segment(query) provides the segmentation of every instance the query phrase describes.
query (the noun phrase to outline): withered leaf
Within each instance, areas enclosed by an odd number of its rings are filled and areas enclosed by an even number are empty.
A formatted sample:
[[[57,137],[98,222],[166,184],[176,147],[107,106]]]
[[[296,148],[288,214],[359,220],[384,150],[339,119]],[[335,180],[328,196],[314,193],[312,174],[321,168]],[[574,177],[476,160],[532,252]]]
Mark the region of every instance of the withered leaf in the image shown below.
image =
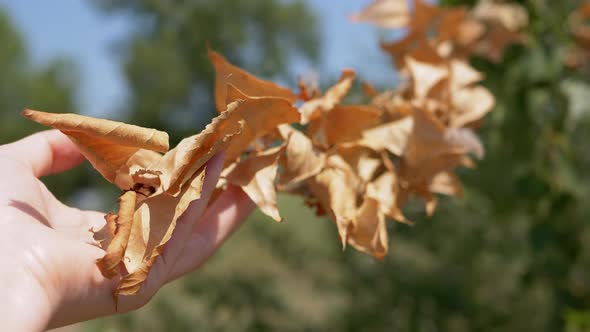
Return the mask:
[[[323,112],[321,116],[314,119],[309,123],[308,134],[316,143],[325,146],[330,146],[334,144],[354,140],[360,138],[363,130],[377,125],[380,121],[380,110],[374,106],[364,105],[338,105],[327,112]]]
[[[463,187],[460,181],[454,173],[446,171],[448,172],[441,172],[435,176],[430,184],[429,189],[431,192],[441,194],[452,196],[463,196]]]
[[[175,195],[179,192],[182,185],[189,178],[211,158],[218,152],[227,149],[232,142],[239,137],[241,138],[246,125],[238,110],[242,102],[237,101],[228,105],[227,110],[212,120],[201,133],[189,137],[182,140],[178,145],[163,156],[152,168],[162,172],[161,178],[162,182],[163,190],[170,194]]]
[[[301,116],[300,124],[307,124],[311,120],[319,116],[323,112],[327,112],[339,104],[349,91],[356,76],[356,73],[352,70],[346,69],[343,70],[340,78],[337,84],[336,84],[326,91],[324,95],[320,97],[312,99],[304,103],[299,109]]]
[[[455,112],[451,114],[451,118],[450,125],[453,127],[463,127],[481,119],[494,108],[495,102],[494,96],[486,89],[481,86],[475,86],[456,90],[452,92],[451,97]]]
[[[372,182],[367,185],[366,197],[374,199],[379,203],[379,209],[381,213],[396,220],[397,221],[408,224],[412,224],[412,222],[406,219],[401,210],[401,206],[405,203],[405,197],[399,193],[402,191],[397,174],[392,171],[385,172]]]
[[[133,223],[124,262],[128,274],[124,275],[115,292],[115,296],[132,295],[138,292],[145,281],[151,268],[163,251],[166,244],[170,239],[178,219],[186,210],[190,203],[200,198],[207,167],[203,167],[192,176],[184,185],[178,195],[174,196],[163,193],[149,197],[140,203],[133,216]]]
[[[386,150],[396,155],[401,156],[407,144],[408,138],[411,132],[413,125],[412,117],[406,117],[399,120],[386,123],[363,131],[362,133],[362,137],[357,144],[370,148],[376,151],[382,151]]]
[[[382,164],[380,156],[375,152],[370,149],[360,145],[352,144],[343,144],[336,147],[332,153],[337,153],[342,159],[346,161],[359,178],[361,180],[365,183],[371,181],[378,169]]]
[[[472,11],[472,15],[476,18],[481,20],[499,24],[510,31],[517,31],[528,24],[528,15],[526,9],[515,3],[500,3],[489,0],[480,0]]]
[[[280,160],[283,170],[281,174],[278,188],[282,190],[288,190],[305,180],[319,173],[324,166],[326,157],[325,153],[314,147],[311,141],[307,136],[287,125],[280,125],[279,129],[284,140],[286,141],[285,152],[284,156]]]
[[[261,211],[275,220],[280,222],[282,219],[277,208],[277,202],[275,184],[278,168],[278,159],[285,146],[279,146],[263,152],[252,155],[243,161],[239,161],[225,177],[228,183],[235,185],[240,186],[245,193],[257,204]]]
[[[446,65],[438,63],[430,63],[418,61],[410,57],[406,58],[406,63],[412,82],[414,95],[416,99],[425,99],[436,84],[437,85],[442,80],[447,78],[449,73]]]
[[[35,111],[27,109],[22,114],[29,119],[44,125],[58,129],[68,136],[79,148],[82,153],[104,178],[113,183],[123,190],[131,188],[133,184],[131,173],[137,170],[131,170],[132,166],[147,167],[162,156],[156,152],[166,152],[168,148],[168,137],[167,133],[152,129],[140,127],[119,122],[72,114],[60,114]]]
[[[117,216],[107,218],[107,228],[113,237],[108,247],[104,256],[97,261],[97,265],[103,275],[110,278],[114,277],[118,272],[119,265],[122,261],[125,253],[131,232],[136,203],[136,193],[133,191],[126,191],[119,199],[119,208]]]
[[[295,103],[296,98],[295,94],[289,89],[281,87],[273,82],[262,80],[240,68],[233,65],[227,61],[224,57],[208,48],[208,55],[215,68],[216,73],[215,84],[215,102],[218,112],[225,112],[227,104],[234,100],[227,100],[227,94],[228,86],[232,85],[248,96],[253,97],[271,97],[284,98],[291,104]]]
[[[328,158],[325,168],[317,175],[307,181],[308,187],[310,191],[318,201],[323,210],[327,213],[328,217],[336,224],[343,247],[345,246],[349,227],[356,214],[356,204],[357,190],[360,182],[355,173],[341,157],[337,155],[333,155]]]
[[[349,228],[347,242],[360,251],[365,252],[381,260],[387,254],[388,248],[388,238],[385,217],[379,208],[379,202],[372,198],[366,198],[358,210]]]
[[[383,28],[399,28],[404,27],[409,23],[410,15],[406,0],[375,0],[360,12],[351,16],[351,20],[359,22],[364,21],[372,23]]]
[[[235,115],[244,120],[244,128],[238,139],[232,140],[225,150],[225,154],[227,163],[233,162],[254,140],[272,132],[281,124],[296,123],[300,121],[300,115],[296,108],[292,106],[290,102],[284,98],[264,97],[249,97],[244,95],[239,91],[230,87],[229,93],[240,95],[242,99],[237,100],[238,106],[235,111]]]

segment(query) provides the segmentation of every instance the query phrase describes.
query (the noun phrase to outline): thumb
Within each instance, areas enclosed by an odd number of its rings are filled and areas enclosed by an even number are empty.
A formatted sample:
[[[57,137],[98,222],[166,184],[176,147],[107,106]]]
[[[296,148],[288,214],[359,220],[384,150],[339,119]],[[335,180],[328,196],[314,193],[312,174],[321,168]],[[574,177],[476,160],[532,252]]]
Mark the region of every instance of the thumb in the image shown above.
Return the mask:
[[[16,161],[20,162],[30,168],[35,177],[40,177],[65,171],[77,165],[82,162],[84,158],[74,143],[58,130],[49,130],[33,134],[20,140],[0,147],[7,158],[11,158]]]

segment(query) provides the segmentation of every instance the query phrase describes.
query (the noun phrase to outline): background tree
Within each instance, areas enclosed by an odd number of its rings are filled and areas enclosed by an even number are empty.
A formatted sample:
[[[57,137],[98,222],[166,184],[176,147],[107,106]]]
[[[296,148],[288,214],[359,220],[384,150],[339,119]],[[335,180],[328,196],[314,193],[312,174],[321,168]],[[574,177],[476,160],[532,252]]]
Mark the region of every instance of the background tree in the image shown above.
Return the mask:
[[[74,98],[75,88],[78,80],[75,66],[69,59],[59,58],[43,66],[37,66],[33,65],[23,38],[15,28],[8,15],[0,8],[0,64],[0,143],[10,142],[37,131],[47,129],[28,121],[19,115],[24,108],[41,109],[49,109],[61,112],[75,112]],[[84,173],[90,174],[90,169],[77,168],[69,174],[52,176],[46,179],[47,185],[59,196],[63,198],[70,197],[80,188],[86,187],[89,183]]]
[[[487,154],[475,170],[461,172],[466,191],[464,199],[443,199],[433,219],[412,210],[405,212],[418,223],[413,227],[392,223],[390,253],[381,263],[352,250],[341,253],[334,227],[326,220],[318,219],[298,198],[280,196],[280,209],[286,220],[279,226],[257,213],[201,272],[166,287],[146,308],[138,312],[83,324],[81,330],[108,331],[276,331],[584,331],[590,328],[590,263],[589,144],[590,122],[588,100],[590,85],[584,72],[564,67],[564,56],[573,41],[566,21],[580,1],[520,0],[529,13],[528,42],[523,46],[511,47],[500,65],[476,58],[472,64],[486,74],[485,84],[497,98],[497,108],[487,117],[481,131]],[[136,32],[118,46],[131,93],[121,119],[178,133],[172,140],[201,129],[215,109],[212,104],[212,69],[205,55],[206,41],[232,61],[259,75],[293,83],[288,64],[294,57],[313,59],[319,52],[315,19],[302,3],[264,0],[188,1],[184,2],[93,0],[105,12],[125,13],[136,22]],[[52,64],[48,68],[33,70],[21,40],[5,16],[0,16],[0,69],[3,74],[0,90],[2,140],[7,141],[39,128],[20,119],[15,113],[26,106],[47,110],[74,111],[71,95],[76,81],[63,70],[65,65]],[[80,188],[79,182],[56,185],[53,189]],[[447,0],[444,5],[471,4],[475,1]]]

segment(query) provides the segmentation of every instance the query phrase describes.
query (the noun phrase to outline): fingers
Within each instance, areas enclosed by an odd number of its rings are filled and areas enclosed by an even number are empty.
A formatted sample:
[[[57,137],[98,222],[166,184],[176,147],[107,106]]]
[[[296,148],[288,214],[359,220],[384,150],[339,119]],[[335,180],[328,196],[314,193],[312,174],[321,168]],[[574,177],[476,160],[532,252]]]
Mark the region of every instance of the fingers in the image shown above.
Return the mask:
[[[75,144],[62,133],[57,130],[47,130],[31,135],[13,143],[7,144],[2,147],[8,158],[12,158],[28,166],[36,177],[40,177],[51,174],[62,172],[71,168],[81,163],[84,159]]]
[[[223,243],[245,220],[255,207],[255,205],[245,193],[238,187],[230,186],[226,191],[222,193],[208,209],[197,224],[181,255],[176,262],[173,271],[171,272],[169,281],[177,278],[197,268],[223,244]]]

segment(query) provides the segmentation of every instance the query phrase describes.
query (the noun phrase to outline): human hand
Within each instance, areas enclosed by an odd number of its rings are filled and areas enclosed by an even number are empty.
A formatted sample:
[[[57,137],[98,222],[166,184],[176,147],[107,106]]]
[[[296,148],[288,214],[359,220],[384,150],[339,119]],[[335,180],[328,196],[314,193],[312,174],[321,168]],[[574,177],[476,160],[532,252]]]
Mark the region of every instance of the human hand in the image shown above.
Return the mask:
[[[208,162],[202,197],[191,205],[179,220],[169,243],[151,270],[144,286],[136,296],[120,298],[116,311],[112,294],[118,281],[104,278],[96,266],[95,261],[104,255],[104,251],[93,244],[91,229],[100,229],[104,224],[104,213],[85,211],[66,206],[57,200],[39,179],[43,176],[68,170],[83,161],[83,157],[73,143],[58,130],[39,132],[14,143],[0,146],[0,309],[4,318],[2,324],[7,331],[39,331],[111,314],[137,309],[147,303],[160,287],[166,283],[196,269],[207,260],[244,220],[255,206],[239,188],[231,187],[220,195],[208,208],[207,205],[223,166],[223,158],[218,155]]]

